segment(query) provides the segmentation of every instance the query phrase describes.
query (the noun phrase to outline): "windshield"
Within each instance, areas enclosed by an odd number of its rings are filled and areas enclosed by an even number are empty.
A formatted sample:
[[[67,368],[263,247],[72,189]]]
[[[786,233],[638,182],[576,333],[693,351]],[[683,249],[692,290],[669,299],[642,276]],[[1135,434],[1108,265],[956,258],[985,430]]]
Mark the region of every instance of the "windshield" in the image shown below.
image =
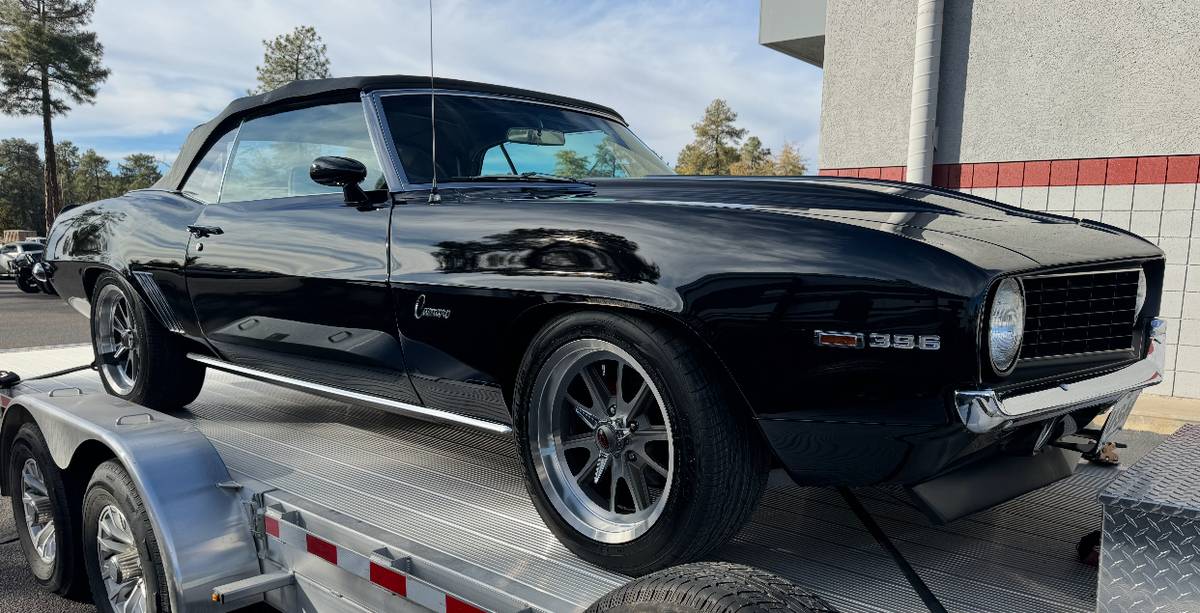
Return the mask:
[[[594,177],[640,177],[673,173],[669,167],[622,124],[586,113],[524,101],[447,94],[437,96],[437,177],[439,181],[470,180],[519,176],[536,179],[538,175],[554,175],[579,179]],[[414,94],[383,97],[384,112],[404,171],[410,183],[429,183],[433,174],[430,126],[430,95]]]

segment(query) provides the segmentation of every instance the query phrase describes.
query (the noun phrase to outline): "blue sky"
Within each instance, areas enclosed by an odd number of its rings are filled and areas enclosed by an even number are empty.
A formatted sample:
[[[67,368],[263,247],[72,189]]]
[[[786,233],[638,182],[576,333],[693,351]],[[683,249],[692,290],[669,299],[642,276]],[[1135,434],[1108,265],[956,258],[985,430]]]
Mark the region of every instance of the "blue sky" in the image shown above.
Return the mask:
[[[713,98],[725,98],[739,114],[739,123],[774,149],[786,140],[796,144],[815,169],[819,115],[821,71],[758,44],[758,2],[754,0],[623,0],[599,2],[579,0],[434,0],[437,72],[440,76],[498,83],[587,99],[618,109],[638,134],[670,163],[692,135],[690,127]],[[84,149],[91,147],[113,160],[132,152],[148,152],[171,161],[187,132],[254,85],[255,67],[262,58],[262,41],[302,24],[315,26],[326,42],[334,74],[428,74],[428,8],[425,0],[345,0],[337,3],[296,0],[99,0],[93,25],[106,49],[105,62],[113,72],[93,106],[81,107],[56,120],[56,139],[69,139]],[[42,140],[39,120],[0,116],[0,136]]]

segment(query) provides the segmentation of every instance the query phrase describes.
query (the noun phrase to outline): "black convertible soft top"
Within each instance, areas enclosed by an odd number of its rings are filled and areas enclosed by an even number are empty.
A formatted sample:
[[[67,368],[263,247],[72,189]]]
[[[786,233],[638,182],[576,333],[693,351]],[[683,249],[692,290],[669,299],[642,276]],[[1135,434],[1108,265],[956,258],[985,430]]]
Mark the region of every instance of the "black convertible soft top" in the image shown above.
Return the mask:
[[[351,95],[360,92],[387,89],[429,88],[430,77],[407,75],[345,77],[294,81],[266,93],[235,99],[215,118],[194,128],[185,141],[175,161],[167,172],[153,187],[158,189],[177,190],[209,137],[221,127],[234,121],[247,114],[274,106],[302,102],[307,99],[341,95]],[[438,89],[459,90],[526,98],[590,110],[624,120],[615,110],[583,100],[504,86],[452,79],[435,78],[432,86]]]

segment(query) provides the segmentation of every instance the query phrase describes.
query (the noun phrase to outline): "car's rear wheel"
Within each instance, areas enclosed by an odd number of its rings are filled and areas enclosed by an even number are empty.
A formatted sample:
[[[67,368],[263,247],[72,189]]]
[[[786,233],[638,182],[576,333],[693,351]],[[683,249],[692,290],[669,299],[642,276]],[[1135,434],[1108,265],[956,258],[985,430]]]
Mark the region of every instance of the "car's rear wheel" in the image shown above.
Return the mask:
[[[759,498],[767,473],[766,457],[749,417],[738,409],[718,373],[703,360],[691,342],[670,330],[635,318],[605,313],[577,313],[552,321],[536,336],[525,357],[515,390],[517,427],[531,497],[548,525],[569,548],[587,560],[624,573],[640,574],[701,557],[723,543],[747,521]]]
[[[203,365],[187,359],[182,343],[158,323],[139,297],[121,277],[112,273],[106,273],[98,279],[92,298],[91,332],[94,352],[103,384],[109,393],[141,405],[165,411],[177,409],[196,399],[203,384],[205,372]]]

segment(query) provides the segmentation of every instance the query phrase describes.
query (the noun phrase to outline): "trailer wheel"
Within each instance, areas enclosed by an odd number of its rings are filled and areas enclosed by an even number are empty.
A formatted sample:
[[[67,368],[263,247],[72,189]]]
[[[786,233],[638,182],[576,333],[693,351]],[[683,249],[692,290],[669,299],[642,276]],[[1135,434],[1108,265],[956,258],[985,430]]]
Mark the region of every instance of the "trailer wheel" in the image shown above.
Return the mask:
[[[146,613],[165,613],[171,611],[165,573],[156,538],[143,502],[130,476],[119,462],[111,460],[100,465],[94,473],[83,500],[82,521],[85,565],[94,601],[100,612],[142,611]]]
[[[755,427],[694,344],[666,326],[614,313],[580,312],[551,321],[531,342],[515,385],[515,421],[528,489],[541,516],[560,540],[580,557],[609,569],[635,576],[698,559],[730,539],[749,519],[761,495],[768,472],[768,455]]]
[[[73,595],[80,592],[85,580],[76,538],[77,520],[64,481],[64,475],[53,461],[41,432],[35,424],[28,423],[21,426],[12,445],[8,463],[7,486],[11,497],[12,511],[22,551],[37,582],[52,592],[63,595]]]
[[[588,609],[587,613],[721,613],[769,611],[795,613],[837,613],[835,609],[814,593],[779,576],[759,569],[731,563],[703,562],[668,568],[632,581],[606,595]]]
[[[94,353],[104,387],[109,394],[161,411],[175,410],[193,401],[199,395],[205,376],[205,366],[188,358],[177,337],[161,326],[138,295],[122,277],[113,273],[104,273],[98,280],[92,296],[91,334]]]

